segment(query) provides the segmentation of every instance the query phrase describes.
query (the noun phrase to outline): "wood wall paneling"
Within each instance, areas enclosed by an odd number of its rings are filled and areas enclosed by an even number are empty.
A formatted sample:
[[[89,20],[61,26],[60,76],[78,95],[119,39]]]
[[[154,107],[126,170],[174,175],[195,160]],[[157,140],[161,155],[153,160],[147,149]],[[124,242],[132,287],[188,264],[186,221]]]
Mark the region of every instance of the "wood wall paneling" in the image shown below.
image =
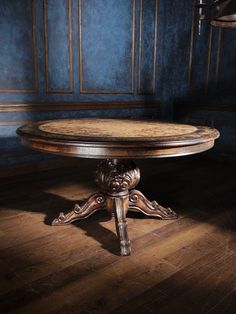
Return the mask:
[[[60,0],[55,2],[54,0],[44,0],[43,4],[44,6],[44,35],[45,43],[46,87],[46,93],[73,93],[72,61],[72,35],[71,0]]]
[[[75,103],[77,102],[71,103],[19,103],[17,104],[13,103],[3,104],[5,103],[0,104],[0,113],[3,112],[41,112],[68,111],[91,110],[100,110],[105,109],[108,111],[109,109],[113,110],[114,109],[127,109],[144,108],[148,109],[149,108],[154,109],[158,111],[160,107],[160,102],[154,101],[146,103],[143,101],[129,101],[131,102],[125,101],[116,102],[83,102]]]
[[[189,87],[190,95],[197,97],[199,99],[203,99],[204,94],[206,96],[205,101],[210,101],[219,102],[219,96],[222,103],[233,102],[235,103],[235,85],[236,79],[235,75],[236,71],[235,65],[236,65],[235,53],[236,39],[236,33],[235,29],[223,29],[216,27],[212,27],[208,21],[202,21],[200,34],[199,32],[198,11],[193,4],[191,39],[189,45],[190,49],[189,62]]]
[[[95,94],[134,94],[134,51],[135,29],[135,0],[120,0],[119,3],[115,0],[106,0],[102,1],[96,0],[79,0],[79,23],[80,45],[80,93]]]
[[[236,29],[222,29],[219,34],[219,45],[218,43],[219,49],[218,55],[217,70],[217,90],[222,99],[226,99],[231,96],[236,104],[236,88],[235,90],[236,82],[236,54],[235,50],[236,44]]]
[[[140,12],[139,19],[139,51],[138,58],[139,56],[138,69],[138,94],[155,94],[156,90],[156,63],[157,29],[158,7],[158,0],[151,0],[146,1],[140,0],[139,3],[139,8]]]
[[[209,78],[210,65],[211,57],[212,33],[212,29],[209,22],[203,21],[202,22],[199,30],[198,12],[193,3],[192,24],[191,35],[189,44],[190,48],[189,65],[189,87],[191,94],[198,95],[204,95],[207,90],[208,90],[207,86]]]
[[[114,101],[141,100],[147,93],[152,95],[153,99],[172,99],[173,93],[182,99],[194,97],[206,101],[215,101],[216,91],[222,102],[235,102],[235,33],[235,29],[221,29],[210,26],[209,21],[203,21],[200,36],[198,32],[198,11],[195,7],[195,2],[184,1],[177,5],[160,0],[44,0],[39,2],[34,0],[11,1],[1,0],[1,37],[0,64],[1,68],[0,85],[0,102],[57,102],[61,100],[65,102],[98,101]],[[185,71],[188,71],[189,88],[190,94],[185,96]],[[38,69],[46,68],[39,80],[46,83],[46,91],[38,81]],[[189,53],[188,63],[184,56]],[[43,63],[41,56],[45,53]],[[43,27],[44,36],[41,35]],[[156,93],[157,87],[160,93]],[[73,76],[76,80],[74,85]]]
[[[200,125],[207,125],[215,128],[220,131],[220,138],[216,142],[214,148],[212,152],[219,154],[226,154],[231,156],[235,156],[236,152],[236,134],[235,129],[236,113],[236,109],[235,105],[209,104],[203,104],[199,103],[195,104],[190,103],[183,105],[180,104],[176,106],[175,115],[175,119],[180,122],[195,124]]]
[[[33,93],[37,92],[38,83],[37,82],[37,55],[35,27],[35,17],[34,0],[24,0],[20,1],[14,0],[9,1],[5,0],[1,0],[1,19],[0,36],[1,40],[0,59],[0,67],[1,71],[0,80],[0,93]]]
[[[211,121],[221,128],[218,114],[216,119],[212,112],[217,109],[222,114],[235,111],[235,62],[236,31],[211,27],[207,21],[202,23],[201,36],[198,35],[197,11],[194,6],[195,1],[184,0],[177,4],[160,0],[23,0],[1,0],[0,9],[0,34],[1,38],[0,57],[0,115],[1,149],[6,149],[5,156],[9,153],[14,157],[15,151],[20,148],[20,143],[15,133],[17,126],[29,121],[89,116],[114,117],[136,117],[155,118],[160,116],[160,98],[162,102],[162,110],[175,103],[188,104],[190,110],[194,106],[205,107],[202,113],[197,115],[203,123]],[[223,132],[221,138],[226,143],[232,144],[232,138],[225,138],[235,131],[231,120],[229,129],[226,122],[222,123]],[[231,117],[225,115],[224,122]]]

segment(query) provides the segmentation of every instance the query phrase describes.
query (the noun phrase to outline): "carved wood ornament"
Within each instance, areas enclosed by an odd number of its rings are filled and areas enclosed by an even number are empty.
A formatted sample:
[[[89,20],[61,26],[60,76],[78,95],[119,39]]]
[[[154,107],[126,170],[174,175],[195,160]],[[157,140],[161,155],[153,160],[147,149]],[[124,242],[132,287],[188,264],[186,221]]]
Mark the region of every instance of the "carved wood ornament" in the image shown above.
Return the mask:
[[[66,214],[62,213],[51,224],[55,226],[69,224],[77,220],[85,219],[95,212],[97,211],[106,209],[115,219],[117,235],[120,242],[120,247],[121,255],[124,256],[130,255],[131,251],[130,245],[130,241],[128,237],[126,217],[128,210],[135,211],[139,211],[147,215],[163,219],[176,219],[177,217],[176,213],[169,208],[165,208],[161,206],[155,201],[151,202],[139,191],[133,189],[138,183],[140,179],[140,171],[139,169],[132,160],[112,159],[108,159],[102,161],[98,166],[95,175],[95,181],[102,190],[100,193],[96,193],[91,196],[81,205],[76,204],[73,210]]]

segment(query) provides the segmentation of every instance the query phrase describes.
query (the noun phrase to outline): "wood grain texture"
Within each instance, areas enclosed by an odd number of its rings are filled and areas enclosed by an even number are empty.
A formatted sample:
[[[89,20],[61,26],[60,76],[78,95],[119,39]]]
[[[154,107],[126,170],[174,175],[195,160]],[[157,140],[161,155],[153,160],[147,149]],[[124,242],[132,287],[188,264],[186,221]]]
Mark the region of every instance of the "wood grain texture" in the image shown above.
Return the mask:
[[[182,313],[186,314],[215,313],[235,313],[235,276],[236,258],[235,226],[236,219],[234,197],[236,168],[234,164],[218,162],[191,157],[180,159],[139,161],[143,176],[142,190],[149,191],[149,199],[155,199],[158,186],[158,195],[162,202],[167,203],[171,197],[171,204],[180,214],[180,219],[175,221],[159,221],[155,219],[139,219],[140,214],[130,213],[127,217],[130,238],[134,255],[124,259],[119,257],[119,246],[116,239],[114,223],[100,212],[89,220],[58,228],[47,225],[55,214],[71,205],[76,199],[86,197],[97,190],[91,179],[96,163],[92,160],[80,160],[77,166],[29,175],[6,179],[1,183],[0,196],[1,200],[0,211],[0,313],[100,313]]]

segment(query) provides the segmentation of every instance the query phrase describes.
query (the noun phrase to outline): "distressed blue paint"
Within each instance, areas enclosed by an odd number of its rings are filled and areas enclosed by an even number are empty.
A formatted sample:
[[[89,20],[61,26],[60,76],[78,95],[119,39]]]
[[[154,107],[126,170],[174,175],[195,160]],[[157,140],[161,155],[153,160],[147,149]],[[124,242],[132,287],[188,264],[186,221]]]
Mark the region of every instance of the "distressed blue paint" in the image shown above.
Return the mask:
[[[47,35],[48,57],[48,90],[66,90],[70,89],[70,53],[69,30],[70,24],[68,10],[69,0],[47,0],[47,5],[45,6],[46,14],[46,29]]]
[[[236,29],[222,29],[222,45],[220,57],[219,78],[218,87],[218,91],[222,98],[228,97],[230,94],[236,101],[236,44]],[[227,44],[230,43],[230,46]]]
[[[162,104],[161,108],[162,112],[162,117],[169,120],[172,116],[173,102],[181,102],[187,97],[188,91],[188,74],[189,54],[189,50],[192,16],[192,3],[188,0],[171,2],[167,1],[159,1],[157,48],[158,61],[157,68],[157,90],[159,91]]]
[[[0,68],[1,72],[0,79],[0,89],[15,90],[34,89],[35,85],[34,74],[34,60],[33,37],[32,32],[33,28],[32,5],[32,0],[24,0],[20,1],[16,0],[1,0],[0,7]]]
[[[159,114],[159,110],[152,108],[132,108],[130,109],[113,109],[107,110],[103,109],[99,110],[89,110],[67,111],[54,111],[36,112],[38,111],[32,112],[2,112],[0,115],[0,122],[5,121],[3,122],[20,121],[30,121],[34,120],[35,121],[65,118],[74,118],[94,116],[99,117],[141,117],[143,116],[153,118],[157,118]]]
[[[219,32],[219,28],[212,27],[212,43],[211,56],[209,66],[209,78],[207,83],[206,94],[208,98],[208,101],[212,101],[212,102],[216,101],[217,97],[216,92],[216,76],[217,56],[218,40]]]
[[[20,143],[20,139],[15,135],[12,137],[8,136],[4,137],[1,138],[1,145],[0,149],[1,153],[5,151],[12,151],[13,156],[16,149],[22,148],[22,145]],[[0,158],[1,160],[1,156],[0,154]]]
[[[156,61],[154,58],[155,28],[155,14],[156,0],[147,0],[142,2],[142,21],[141,32],[142,36],[140,62],[140,94],[150,94],[155,93],[155,80],[154,65]]]
[[[34,73],[32,27],[32,3],[34,3],[36,28],[36,40],[39,87],[37,93],[0,93],[0,102],[36,102],[111,101],[162,100],[164,116],[170,117],[170,110],[173,102],[189,101],[220,102],[235,103],[234,85],[236,80],[234,67],[235,63],[235,30],[222,30],[222,52],[220,68],[220,88],[217,95],[216,90],[216,67],[218,32],[214,27],[209,77],[208,96],[205,92],[209,37],[209,27],[208,22],[203,22],[201,36],[197,35],[199,23],[195,24],[192,67],[192,82],[190,92],[188,88],[188,79],[190,43],[190,35],[192,19],[192,1],[187,0],[170,2],[162,0],[158,1],[157,63],[156,70],[157,77],[156,88],[156,96],[138,95],[138,78],[139,24],[140,2],[136,0],[135,35],[135,44],[134,95],[94,94],[79,94],[79,35],[78,0],[71,0],[72,8],[72,25],[73,69],[74,90],[72,94],[51,94],[47,94],[45,90],[45,82],[46,78],[43,9],[43,0],[35,0],[10,1],[2,0],[0,4],[0,32],[1,36],[0,63],[1,70],[0,81],[1,88],[12,89],[34,89]],[[131,92],[132,4],[132,0],[81,0],[82,19],[83,83],[84,90],[112,91]],[[47,5],[49,88],[54,90],[69,89],[69,54],[68,31],[68,0],[48,0]],[[140,89],[142,93],[151,92],[153,75],[154,15],[154,0],[143,0],[143,8],[141,74],[141,84]]]
[[[228,103],[235,104],[236,100],[235,86],[236,80],[236,59],[235,55],[236,43],[236,29],[221,29],[222,37],[221,44],[219,40],[220,32],[219,28],[212,27],[212,43],[211,50],[209,45],[210,33],[210,27],[208,22],[202,22],[201,35],[198,35],[198,24],[196,23],[194,31],[195,35],[194,39],[192,67],[190,91],[190,98],[187,94],[186,100],[190,102],[221,103]],[[218,58],[218,53],[220,51],[219,73],[217,70]],[[207,76],[208,66],[209,68],[209,77],[207,82]]]
[[[37,162],[43,160],[55,159],[56,157],[55,155],[39,153],[35,153],[31,151],[25,151],[25,154],[21,154],[16,157],[15,158],[13,153],[11,157],[11,155],[8,155],[4,158],[0,158],[0,166],[12,166],[16,164],[17,163],[21,164],[28,163]]]
[[[210,38],[210,24],[208,23],[202,22],[201,27],[201,31],[199,35],[198,22],[194,29],[194,37],[192,57],[192,65],[190,83],[191,94],[196,100],[201,101],[203,96],[204,98],[205,96],[207,86],[207,82],[208,60],[209,42]]]
[[[11,137],[15,137],[16,135],[16,131],[14,130],[16,130],[15,126],[4,126],[0,125],[0,138]]]
[[[132,90],[132,0],[107,0],[81,0],[81,16],[82,44],[83,90],[114,91],[121,91],[128,92]]]

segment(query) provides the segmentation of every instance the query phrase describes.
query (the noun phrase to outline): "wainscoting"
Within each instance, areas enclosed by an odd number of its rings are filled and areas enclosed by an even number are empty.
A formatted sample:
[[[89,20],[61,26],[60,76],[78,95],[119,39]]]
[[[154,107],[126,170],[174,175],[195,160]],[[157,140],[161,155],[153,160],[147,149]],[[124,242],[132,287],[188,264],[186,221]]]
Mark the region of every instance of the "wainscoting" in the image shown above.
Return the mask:
[[[231,105],[195,104],[189,104],[182,105],[176,105],[174,118],[178,121],[186,123],[211,126],[218,129],[220,132],[220,138],[216,140],[216,144],[211,152],[217,153],[222,157],[229,157],[231,158],[236,155],[236,110],[235,106]]]
[[[21,145],[20,140],[16,133],[16,129],[20,126],[29,122],[35,121],[55,119],[63,118],[102,117],[109,118],[113,117],[122,118],[146,118],[150,119],[157,118],[160,113],[160,105],[157,103],[149,103],[144,106],[144,102],[128,102],[118,103],[115,102],[111,103],[73,103],[67,104],[68,108],[69,109],[65,110],[65,104],[39,104],[5,104],[0,107],[0,135],[1,139],[0,148],[0,177],[3,177],[17,173],[27,172],[28,173],[30,169],[34,170],[47,167],[47,164],[54,168],[58,163],[54,163],[55,159],[70,162],[70,160],[63,158],[41,153],[38,153],[25,148]],[[33,164],[29,167],[29,163]]]
[[[162,0],[12,0],[2,0],[0,4],[1,25],[0,30],[1,45],[0,54],[0,146],[1,152],[0,165],[4,166],[25,162],[29,163],[46,157],[42,154],[38,154],[23,150],[15,133],[17,127],[28,121],[89,116],[104,117],[140,117],[173,119],[173,104],[178,104],[178,108],[194,103],[209,104],[207,111],[214,111],[214,105],[222,106],[226,104],[235,105],[236,93],[235,87],[236,75],[236,66],[235,57],[236,41],[235,30],[212,28],[208,22],[203,22],[200,36],[198,30],[197,11],[194,6],[195,1],[184,0],[175,3]],[[231,122],[229,130],[236,131],[234,126]],[[19,154],[25,157],[18,158]]]
[[[1,67],[4,71],[0,79],[0,102],[18,102],[85,101],[131,101],[143,100],[145,95],[150,95],[149,99],[157,99],[158,94],[157,83],[157,62],[160,58],[160,53],[157,54],[158,14],[158,0],[143,1],[131,0],[46,0],[42,1],[36,0],[10,1],[2,0],[1,5],[2,18],[1,37],[4,44],[0,56]]]

